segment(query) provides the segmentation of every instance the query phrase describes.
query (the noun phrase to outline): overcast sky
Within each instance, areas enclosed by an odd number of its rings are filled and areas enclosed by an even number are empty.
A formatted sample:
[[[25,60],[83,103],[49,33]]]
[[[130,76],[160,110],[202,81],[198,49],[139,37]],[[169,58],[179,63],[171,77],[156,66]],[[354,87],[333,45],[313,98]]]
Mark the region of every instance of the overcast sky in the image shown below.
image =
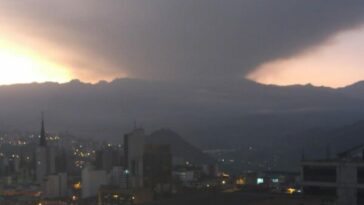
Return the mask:
[[[364,21],[364,0],[202,0],[50,0],[0,0],[0,55],[9,56],[7,52],[27,53],[49,70],[49,80],[61,81],[76,78],[86,81],[110,80],[119,77],[126,77],[187,82],[192,81],[204,82],[208,81],[242,79],[246,77],[264,83],[286,84],[311,83],[336,87],[352,83],[364,78],[363,64],[364,46],[364,32],[361,28]],[[0,72],[10,69],[0,65]]]

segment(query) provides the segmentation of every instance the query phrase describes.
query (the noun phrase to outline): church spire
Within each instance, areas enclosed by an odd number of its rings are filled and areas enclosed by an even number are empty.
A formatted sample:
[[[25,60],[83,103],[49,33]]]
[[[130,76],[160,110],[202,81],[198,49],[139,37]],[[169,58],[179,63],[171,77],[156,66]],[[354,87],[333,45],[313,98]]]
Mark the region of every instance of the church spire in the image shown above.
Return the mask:
[[[40,137],[40,141],[39,145],[43,147],[47,145],[46,138],[45,128],[44,123],[44,114],[42,111],[41,118],[41,128]]]

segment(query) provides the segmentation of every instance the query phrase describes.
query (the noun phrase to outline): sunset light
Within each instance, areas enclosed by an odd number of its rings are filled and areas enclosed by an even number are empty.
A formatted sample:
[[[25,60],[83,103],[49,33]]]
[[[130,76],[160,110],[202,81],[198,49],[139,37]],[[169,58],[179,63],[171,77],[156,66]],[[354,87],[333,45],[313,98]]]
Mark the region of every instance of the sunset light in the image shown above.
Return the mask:
[[[310,83],[319,86],[342,87],[364,79],[364,71],[362,67],[364,61],[362,57],[364,54],[364,42],[362,38],[364,34],[364,27],[360,29],[344,32],[336,35],[327,42],[321,45],[294,56],[287,58],[278,59],[261,64],[258,68],[250,73],[247,77],[252,80],[265,84],[287,85],[298,84],[306,84]]]
[[[70,71],[58,64],[29,49],[26,49],[22,47],[0,39],[0,85],[14,84],[19,83],[44,82],[64,82],[69,81],[72,77]]]
[[[0,205],[41,205],[50,204],[73,205],[127,205],[131,204],[150,205],[295,205],[299,204],[364,205],[364,0],[293,0],[265,1],[249,0],[233,1],[211,0],[58,0],[0,0]]]

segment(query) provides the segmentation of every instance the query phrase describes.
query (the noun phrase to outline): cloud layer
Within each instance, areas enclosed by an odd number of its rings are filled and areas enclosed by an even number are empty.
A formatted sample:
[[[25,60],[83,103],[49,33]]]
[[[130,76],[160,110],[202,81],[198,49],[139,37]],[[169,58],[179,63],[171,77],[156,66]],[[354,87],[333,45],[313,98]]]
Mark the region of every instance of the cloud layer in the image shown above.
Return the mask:
[[[48,54],[57,61],[70,67],[75,76],[87,80],[125,76],[152,79],[191,81],[226,80],[243,77],[264,62],[291,56],[322,43],[331,36],[340,31],[354,28],[361,24],[364,18],[364,1],[360,0],[274,0],[233,0],[229,1],[213,0],[152,0],[125,0],[121,1],[113,0],[100,1],[96,0],[73,0],[53,1],[29,0],[16,1],[0,0],[0,22],[3,26],[1,33],[7,34],[19,42],[23,41],[41,52]]]
[[[309,83],[320,86],[341,87],[352,84],[354,82],[362,81],[364,78],[364,68],[363,70],[364,59],[361,57],[364,56],[364,28],[339,33],[329,40],[329,43],[311,49],[289,58],[279,59],[264,63],[257,68],[246,77],[255,81],[266,84],[286,85],[299,84],[307,84]]]

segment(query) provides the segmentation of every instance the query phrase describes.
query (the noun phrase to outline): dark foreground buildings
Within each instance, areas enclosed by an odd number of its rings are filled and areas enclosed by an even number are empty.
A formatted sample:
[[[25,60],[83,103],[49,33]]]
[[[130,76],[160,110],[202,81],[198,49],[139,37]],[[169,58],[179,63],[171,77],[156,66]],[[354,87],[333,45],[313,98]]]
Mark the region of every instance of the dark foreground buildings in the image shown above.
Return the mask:
[[[167,193],[171,191],[172,177],[172,157],[170,147],[169,145],[157,145],[149,144],[145,146],[144,157],[143,156],[144,165],[144,185],[149,188],[157,192],[162,193]]]
[[[324,160],[302,160],[302,169],[303,187],[305,195],[315,195],[324,198],[327,204],[350,205],[360,205],[364,204],[364,145],[354,148],[342,153],[338,154],[337,158]]]

